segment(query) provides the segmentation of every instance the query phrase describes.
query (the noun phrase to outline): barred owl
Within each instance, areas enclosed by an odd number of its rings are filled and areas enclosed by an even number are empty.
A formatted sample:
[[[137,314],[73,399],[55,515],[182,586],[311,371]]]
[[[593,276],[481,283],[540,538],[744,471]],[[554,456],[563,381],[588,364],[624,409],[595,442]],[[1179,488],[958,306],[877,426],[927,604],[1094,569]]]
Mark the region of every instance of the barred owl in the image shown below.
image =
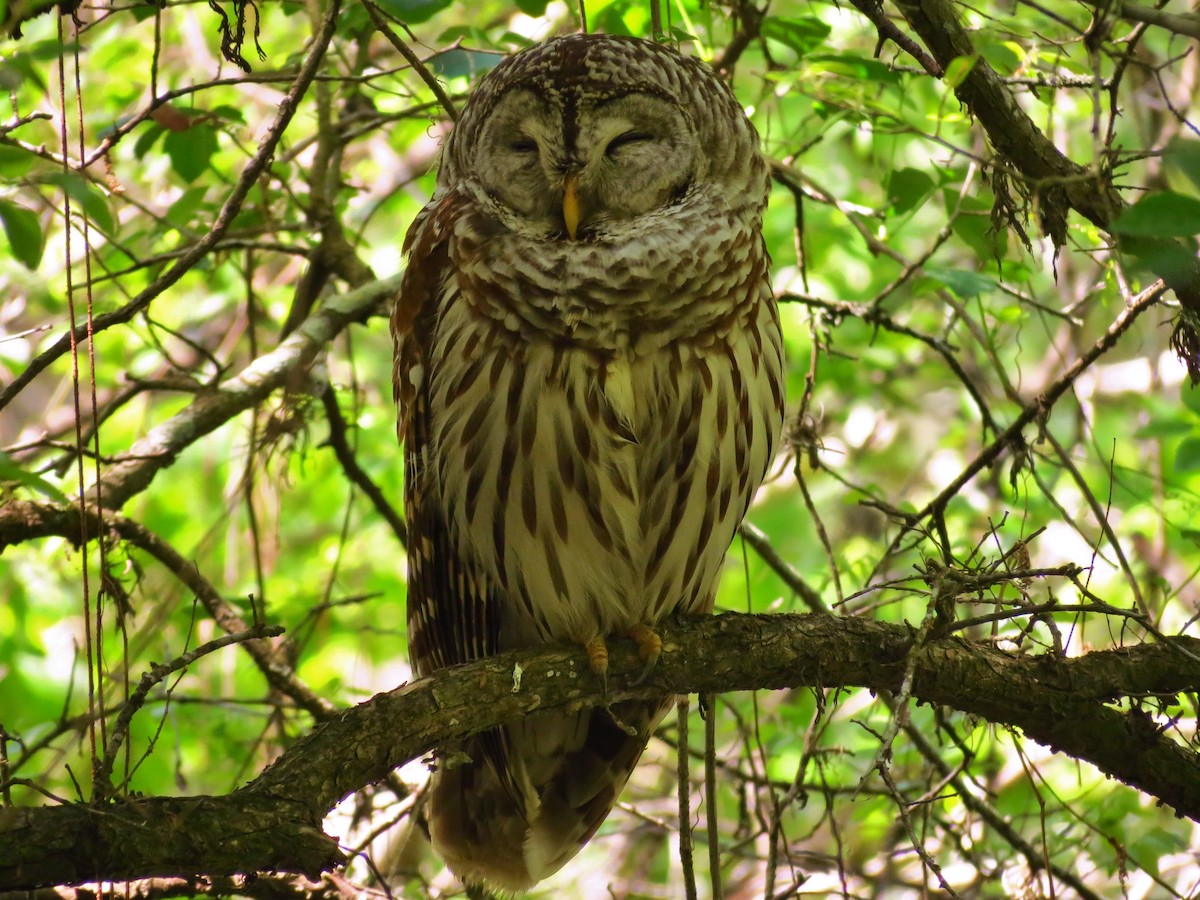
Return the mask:
[[[546,41],[506,59],[480,81],[442,152],[436,192],[407,233],[408,263],[391,321],[395,349],[394,386],[406,463],[409,639],[414,667],[419,675],[505,650],[568,641],[585,645],[597,673],[606,667],[605,637],[632,635],[652,661],[658,647],[653,626],[670,616],[711,613],[718,570],[776,447],[783,407],[782,340],[768,280],[769,260],[760,231],[769,178],[755,132],[733,95],[708,67],[657,43],[622,37],[574,34]],[[547,711],[442,751],[430,788],[427,817],[434,848],[464,881],[520,891],[557,870],[593,835],[617,799],[667,702],[666,698],[573,712]]]

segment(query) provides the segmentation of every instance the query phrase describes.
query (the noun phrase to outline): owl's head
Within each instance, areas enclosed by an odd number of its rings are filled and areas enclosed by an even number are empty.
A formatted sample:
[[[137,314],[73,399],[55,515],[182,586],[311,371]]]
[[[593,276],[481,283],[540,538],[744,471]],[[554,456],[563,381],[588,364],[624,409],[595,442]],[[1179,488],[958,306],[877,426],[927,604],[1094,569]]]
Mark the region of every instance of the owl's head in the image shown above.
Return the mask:
[[[447,188],[466,182],[494,204],[501,226],[531,236],[561,241],[602,238],[625,224],[707,194],[724,198],[731,204],[760,208],[766,197],[765,169],[755,132],[733,95],[708,66],[664,46],[635,38],[583,34],[551,39],[506,59],[480,81],[445,149],[438,183]]]

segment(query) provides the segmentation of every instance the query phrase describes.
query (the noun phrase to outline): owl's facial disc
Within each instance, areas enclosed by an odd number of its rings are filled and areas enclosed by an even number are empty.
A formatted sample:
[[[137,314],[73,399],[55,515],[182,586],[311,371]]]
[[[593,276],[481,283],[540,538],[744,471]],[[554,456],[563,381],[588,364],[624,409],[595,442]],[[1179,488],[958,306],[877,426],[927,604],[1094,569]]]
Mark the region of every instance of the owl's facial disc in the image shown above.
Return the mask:
[[[556,102],[525,89],[514,89],[502,96],[477,145],[476,176],[488,193],[513,214],[510,226],[544,238],[585,239],[607,235],[613,225],[659,210],[675,201],[695,178],[700,147],[690,121],[675,102],[658,94],[637,91],[608,97],[586,94]]]

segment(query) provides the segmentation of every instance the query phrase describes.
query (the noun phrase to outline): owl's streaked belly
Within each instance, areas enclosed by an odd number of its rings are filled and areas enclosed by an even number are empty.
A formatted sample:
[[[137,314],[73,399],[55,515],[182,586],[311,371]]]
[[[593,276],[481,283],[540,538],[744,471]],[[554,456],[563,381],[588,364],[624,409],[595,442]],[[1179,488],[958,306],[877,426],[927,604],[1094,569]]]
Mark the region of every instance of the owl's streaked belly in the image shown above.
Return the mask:
[[[719,339],[678,342],[646,355],[602,354],[547,340],[522,339],[449,303],[439,321],[430,368],[430,439],[424,470],[449,517],[454,542],[464,558],[475,559],[504,593],[500,650],[558,639],[583,642],[639,624],[656,622],[675,611],[707,612],[723,556],[772,456],[781,425],[781,346],[774,308],[769,302],[746,304],[746,318]]]

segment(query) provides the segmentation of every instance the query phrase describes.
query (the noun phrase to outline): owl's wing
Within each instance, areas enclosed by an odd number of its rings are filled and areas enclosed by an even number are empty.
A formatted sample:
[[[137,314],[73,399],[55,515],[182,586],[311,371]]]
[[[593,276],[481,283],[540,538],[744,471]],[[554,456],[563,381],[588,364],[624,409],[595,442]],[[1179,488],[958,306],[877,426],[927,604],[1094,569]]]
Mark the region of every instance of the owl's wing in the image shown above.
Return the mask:
[[[405,501],[408,530],[408,634],[410,655],[415,672],[421,677],[454,665],[497,653],[502,597],[475,562],[463,558],[455,547],[436,483],[436,466],[427,462],[430,433],[430,348],[440,308],[457,300],[448,252],[448,238],[454,217],[462,212],[454,192],[430,203],[415,221],[404,243],[409,260],[391,318],[395,355],[393,377],[399,435],[405,446]],[[493,728],[458,746],[445,747],[447,767],[434,782],[434,790],[449,800],[434,803],[444,811],[430,823],[437,840],[478,844],[484,831],[503,847],[520,847],[531,811],[532,794],[523,767],[514,766],[506,730]]]
[[[393,387],[398,416],[398,434],[405,447],[405,501],[408,529],[408,634],[411,659],[416,673],[423,676],[442,668],[497,653],[499,597],[477,566],[457,556],[436,485],[436,467],[426,463],[429,440],[429,349],[441,304],[454,301],[441,295],[453,290],[447,244],[453,221],[460,212],[461,199],[451,191],[427,205],[410,228],[403,247],[409,259],[392,312],[391,325],[394,347]]]

